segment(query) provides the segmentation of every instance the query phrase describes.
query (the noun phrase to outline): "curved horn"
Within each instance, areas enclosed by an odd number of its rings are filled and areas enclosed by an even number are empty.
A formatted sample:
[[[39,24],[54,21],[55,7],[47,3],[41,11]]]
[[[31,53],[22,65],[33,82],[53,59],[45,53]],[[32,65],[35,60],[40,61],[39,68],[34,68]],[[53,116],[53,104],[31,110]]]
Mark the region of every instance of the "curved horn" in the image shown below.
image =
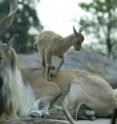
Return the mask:
[[[7,30],[11,25],[13,21],[14,15],[16,12],[18,8],[18,4],[17,0],[9,0],[10,6],[10,11],[8,15],[9,16],[7,16],[0,20],[0,32],[3,32]]]
[[[83,27],[80,27],[79,32],[80,34],[83,30]]]

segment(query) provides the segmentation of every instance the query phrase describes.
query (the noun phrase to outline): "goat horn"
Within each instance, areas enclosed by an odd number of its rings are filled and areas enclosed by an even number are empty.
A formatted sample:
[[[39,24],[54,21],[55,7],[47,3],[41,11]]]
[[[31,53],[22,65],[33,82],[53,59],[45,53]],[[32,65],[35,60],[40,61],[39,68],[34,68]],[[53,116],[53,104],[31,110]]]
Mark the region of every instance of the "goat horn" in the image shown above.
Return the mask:
[[[14,15],[16,12],[18,8],[18,1],[16,0],[9,0],[10,6],[10,10],[8,15],[2,19],[0,21],[0,33],[5,32],[11,25],[13,21]]]

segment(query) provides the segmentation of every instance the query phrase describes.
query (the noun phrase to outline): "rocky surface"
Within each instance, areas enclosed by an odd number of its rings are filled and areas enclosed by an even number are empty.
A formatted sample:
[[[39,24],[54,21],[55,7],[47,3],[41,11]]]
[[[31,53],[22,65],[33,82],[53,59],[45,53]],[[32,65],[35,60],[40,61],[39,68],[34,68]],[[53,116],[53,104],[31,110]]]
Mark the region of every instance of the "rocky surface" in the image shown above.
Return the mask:
[[[1,122],[0,124],[71,124],[67,121],[61,120],[47,119],[41,119],[37,118],[39,119],[36,119],[32,118],[34,119],[28,118],[24,118],[26,119],[20,119],[8,120],[4,122]],[[98,119],[94,121],[84,120],[80,120],[75,124],[110,124],[110,120],[108,119]]]
[[[53,112],[52,110],[50,116],[46,117],[48,118],[32,118],[30,117],[18,119],[12,119],[1,122],[0,123],[1,124],[70,124],[69,121],[67,121],[65,116],[63,112],[59,111],[58,111],[53,110]],[[77,120],[79,121],[75,124],[110,124],[110,119],[98,119],[94,120]]]

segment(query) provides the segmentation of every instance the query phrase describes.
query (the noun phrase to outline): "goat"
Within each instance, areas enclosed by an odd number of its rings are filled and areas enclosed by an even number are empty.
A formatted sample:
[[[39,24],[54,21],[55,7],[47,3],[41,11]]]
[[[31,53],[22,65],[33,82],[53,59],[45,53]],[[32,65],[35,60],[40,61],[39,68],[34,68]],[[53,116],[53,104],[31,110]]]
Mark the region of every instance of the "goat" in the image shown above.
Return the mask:
[[[58,86],[54,83],[45,81],[46,80],[41,79],[40,81],[44,83],[38,83],[36,76],[34,81],[31,81],[33,80],[28,81],[23,78],[22,77],[22,73],[18,66],[17,57],[15,50],[11,47],[13,39],[11,39],[7,44],[0,42],[0,117],[1,119],[5,119],[10,117],[25,116],[31,116],[35,117],[38,116],[48,115],[49,113],[48,109],[54,99],[55,98],[60,94],[60,90]],[[14,15],[16,12],[18,8],[18,4],[17,0],[9,0],[10,4],[10,11],[8,15],[1,20],[0,21],[0,35],[3,31],[4,33],[11,25],[13,21]],[[43,91],[44,89],[44,93],[42,93]],[[48,92],[48,90],[50,91],[52,92]]]
[[[84,39],[84,36],[80,33],[82,32],[82,28],[79,29],[79,31],[78,33],[74,27],[73,25],[73,31],[74,33],[68,36],[63,38],[63,37],[51,31],[45,31],[39,34],[38,38],[37,39],[35,44],[37,47],[38,51],[40,51],[41,56],[42,60],[42,64],[44,72],[44,76],[47,80],[49,79],[49,75],[53,75],[53,76],[57,74],[64,62],[64,53],[72,46],[74,46],[75,50],[80,50],[82,43]],[[51,61],[52,57],[53,56],[58,56],[61,60],[60,64],[56,68],[53,66]],[[49,73],[50,69],[54,70],[51,73],[50,71]]]
[[[94,119],[95,116],[102,117],[106,117],[111,115],[113,110],[113,109],[117,107],[117,90],[112,89],[112,87],[104,79],[97,75],[87,72],[87,71],[71,69],[61,69],[56,76],[52,77],[52,82],[53,82],[59,86],[61,91],[61,95],[53,102],[53,105],[61,106],[60,108],[64,111],[71,123],[75,124],[75,121],[72,116],[76,119],[79,112],[78,110],[82,104],[86,105],[89,110],[88,109],[84,110],[85,115]],[[29,76],[33,80],[35,80],[35,77],[38,77],[38,82],[40,83],[44,83],[39,80],[43,78],[43,70],[40,69],[29,73],[30,68],[28,71],[28,72],[24,70],[22,72],[25,79],[30,80]]]
[[[38,83],[36,76],[34,81],[33,82],[30,78],[30,81],[28,81],[22,78],[22,74],[21,71],[18,66],[17,61],[17,56],[15,50],[11,47],[10,43],[11,41],[7,43],[9,44],[0,43],[0,115],[1,119],[8,118],[10,115],[10,117],[14,117],[21,116],[19,117],[25,116],[29,116],[33,117],[37,116],[40,117],[44,115],[48,115],[49,113],[48,109],[50,106],[52,101],[60,94],[60,90],[58,86],[54,83],[45,81],[46,80],[39,80],[43,83]],[[44,93],[43,91],[44,89]]]

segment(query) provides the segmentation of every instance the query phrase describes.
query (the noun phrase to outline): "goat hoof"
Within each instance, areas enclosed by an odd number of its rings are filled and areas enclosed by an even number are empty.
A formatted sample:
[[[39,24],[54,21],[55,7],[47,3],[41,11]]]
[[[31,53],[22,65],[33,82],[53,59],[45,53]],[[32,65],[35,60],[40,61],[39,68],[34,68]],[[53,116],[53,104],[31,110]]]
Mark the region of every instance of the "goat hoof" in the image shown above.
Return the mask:
[[[57,73],[57,71],[55,69],[53,72],[52,70],[52,74],[54,77]]]
[[[49,116],[49,113],[44,111],[33,111],[35,112],[31,112],[29,115],[30,117],[35,118],[45,118]]]
[[[95,112],[90,110],[86,110],[85,113],[85,115],[90,116],[95,116]]]

